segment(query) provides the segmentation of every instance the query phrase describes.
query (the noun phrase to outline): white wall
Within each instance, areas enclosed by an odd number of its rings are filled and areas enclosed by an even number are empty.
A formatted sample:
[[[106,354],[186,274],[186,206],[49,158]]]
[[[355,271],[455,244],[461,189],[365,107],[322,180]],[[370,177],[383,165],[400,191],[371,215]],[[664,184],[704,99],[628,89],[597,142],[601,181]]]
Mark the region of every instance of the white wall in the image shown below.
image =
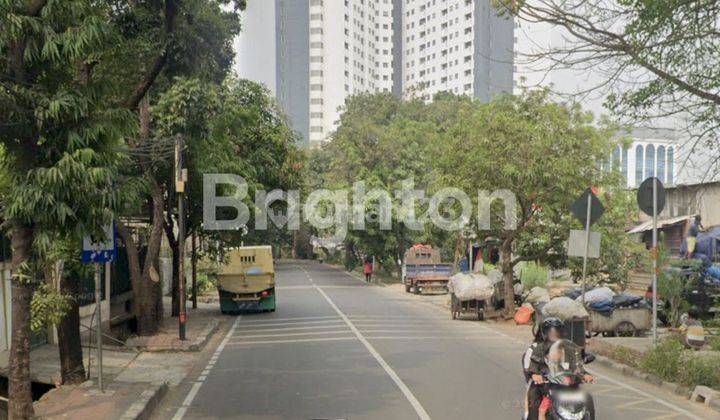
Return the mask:
[[[248,2],[247,10],[242,14],[242,31],[235,41],[234,48],[236,53],[234,69],[239,77],[262,83],[274,94],[276,93],[276,57],[275,0],[256,0]]]

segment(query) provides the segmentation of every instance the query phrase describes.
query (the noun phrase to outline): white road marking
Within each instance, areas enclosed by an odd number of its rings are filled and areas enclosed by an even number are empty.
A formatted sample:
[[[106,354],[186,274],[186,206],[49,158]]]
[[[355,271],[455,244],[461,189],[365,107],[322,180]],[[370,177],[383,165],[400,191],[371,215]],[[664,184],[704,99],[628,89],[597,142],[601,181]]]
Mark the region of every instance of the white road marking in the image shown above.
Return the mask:
[[[585,369],[595,377],[606,380],[616,385],[636,393],[675,411],[693,419],[699,419],[701,418],[684,409],[641,390],[632,386],[619,381],[607,376],[602,375],[591,369]]]
[[[191,388],[183,402],[181,408],[180,406],[171,420],[181,420],[184,416],[188,409],[204,382],[209,372],[209,370],[214,364],[216,359],[220,355],[232,336],[240,321],[241,316],[238,316],[233,323],[228,332],[218,347],[214,352],[213,355],[203,371]]]
[[[307,330],[334,329],[332,328],[342,328],[344,324],[337,324],[335,325],[325,325],[309,326],[299,327],[277,328],[257,329],[253,329],[239,330],[236,332],[249,333],[275,332],[285,332]],[[233,338],[241,337],[244,335],[238,334]]]
[[[663,400],[637,388],[619,381],[607,376],[599,374],[591,369],[587,369],[587,371],[597,378],[601,378],[644,397],[649,398],[658,403],[681,414],[693,419],[700,419],[699,417],[688,411],[676,405]],[[508,341],[517,343],[525,346],[527,343],[517,338],[513,337],[484,325],[473,323],[472,326],[502,337],[506,338]],[[415,301],[426,306],[431,307],[436,311],[444,311],[443,309],[429,303],[430,302]]]
[[[290,323],[275,323],[255,324],[243,326],[238,328],[237,331],[246,331],[246,328],[274,327],[293,326],[297,326],[319,324],[343,323],[342,319],[334,319],[330,320],[326,320],[304,321],[298,321]]]
[[[352,333],[352,332],[344,328],[343,330],[333,331],[320,331],[304,332],[294,333],[272,334],[267,334],[245,335],[236,338],[248,339],[249,338],[265,338],[276,337],[278,338],[296,336],[319,335],[346,334]],[[234,343],[238,341],[232,341],[229,343]]]
[[[330,316],[319,316],[299,317],[277,318],[271,318],[250,320],[246,319],[243,323],[244,325],[249,324],[262,323],[282,321],[310,320],[319,319],[340,319],[335,315]]]
[[[355,337],[334,337],[330,338],[325,338],[303,339],[274,340],[248,341],[243,341],[227,343],[231,346],[236,346],[258,344],[268,344],[291,343],[308,343],[317,342],[340,341],[354,341],[358,339]]]
[[[337,306],[321,288],[317,287],[317,291],[325,298],[328,303],[346,323],[350,329],[354,332],[357,338],[366,348],[395,383],[415,410],[418,416],[422,420],[431,420],[429,415],[417,399],[412,392],[397,374],[356,327],[353,323]]]

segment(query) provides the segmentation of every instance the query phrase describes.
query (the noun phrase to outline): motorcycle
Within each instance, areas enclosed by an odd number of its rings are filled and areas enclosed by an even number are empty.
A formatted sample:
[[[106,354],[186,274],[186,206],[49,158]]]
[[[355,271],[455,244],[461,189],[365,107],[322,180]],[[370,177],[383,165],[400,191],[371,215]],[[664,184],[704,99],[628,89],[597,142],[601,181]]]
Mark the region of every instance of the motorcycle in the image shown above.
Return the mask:
[[[595,420],[594,402],[592,396],[581,388],[585,372],[583,368],[585,364],[594,361],[594,355],[583,355],[582,349],[569,340],[562,339],[554,343],[549,350],[547,358],[547,372],[544,377],[547,394],[551,400],[551,408],[547,415],[547,419],[562,420]]]

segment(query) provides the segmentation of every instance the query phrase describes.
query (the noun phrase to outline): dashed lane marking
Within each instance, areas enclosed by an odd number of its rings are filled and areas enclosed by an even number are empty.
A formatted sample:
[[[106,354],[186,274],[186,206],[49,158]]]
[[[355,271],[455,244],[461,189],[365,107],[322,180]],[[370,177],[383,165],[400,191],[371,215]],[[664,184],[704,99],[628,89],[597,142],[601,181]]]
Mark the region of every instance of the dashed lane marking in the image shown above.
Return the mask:
[[[181,407],[180,406],[171,420],[180,420],[183,418],[206,379],[210,371],[214,366],[217,359],[227,345],[235,331],[242,317],[238,316],[233,323],[233,324],[224,338],[211,357],[204,369],[193,384],[190,390],[184,400]]]
[[[421,420],[430,420],[430,416],[408,387],[371,344],[355,326],[351,320],[346,316],[320,287],[316,287],[317,291],[323,296],[328,303],[345,322],[348,326],[355,334],[357,338],[365,347],[381,366],[401,391],[412,406]]]

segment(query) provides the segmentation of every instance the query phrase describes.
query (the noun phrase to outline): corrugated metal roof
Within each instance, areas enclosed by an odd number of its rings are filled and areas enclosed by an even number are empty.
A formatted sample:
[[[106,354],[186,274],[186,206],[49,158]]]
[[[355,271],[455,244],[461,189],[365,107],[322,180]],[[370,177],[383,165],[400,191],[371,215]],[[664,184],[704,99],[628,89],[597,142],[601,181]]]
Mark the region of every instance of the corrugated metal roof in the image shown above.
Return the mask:
[[[693,219],[696,216],[694,215],[685,215],[672,218],[668,219],[658,220],[657,226],[659,230],[662,227],[674,225],[687,220]],[[651,230],[653,226],[653,221],[651,219],[629,230],[628,233],[632,234],[645,232]]]

